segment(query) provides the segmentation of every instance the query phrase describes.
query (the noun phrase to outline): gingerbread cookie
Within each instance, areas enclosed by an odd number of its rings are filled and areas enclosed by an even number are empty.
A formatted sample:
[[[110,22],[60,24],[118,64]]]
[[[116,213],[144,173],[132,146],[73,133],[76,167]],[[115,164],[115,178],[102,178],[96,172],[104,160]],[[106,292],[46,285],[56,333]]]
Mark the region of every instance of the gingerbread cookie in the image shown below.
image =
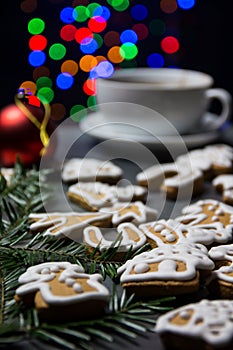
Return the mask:
[[[144,204],[140,201],[135,201],[137,202],[124,203],[118,202],[112,206],[110,207],[102,208],[101,207],[100,212],[104,213],[108,213],[112,215],[112,223],[114,227],[115,227],[124,222],[132,222],[137,225],[149,221],[154,220],[156,219],[158,215],[158,211],[155,209],[149,207]]]
[[[121,178],[122,174],[122,169],[114,164],[110,161],[105,161],[96,159],[88,158],[73,158],[66,161],[62,170],[62,180],[67,183],[81,181],[90,182],[97,181],[111,183],[116,183]]]
[[[211,259],[215,262],[216,268],[212,273],[211,277],[209,281],[209,287],[210,293],[216,296],[223,298],[233,299],[233,244],[225,245],[214,247],[209,251],[209,255]]]
[[[152,190],[161,190],[165,192],[168,198],[175,199],[179,196],[179,198],[184,197],[190,196],[191,197],[201,193],[203,190],[204,179],[201,171],[195,168],[192,168],[186,164],[172,163],[162,164],[153,166],[149,168],[138,174],[137,173],[136,179],[139,185],[144,186],[148,186]]]
[[[214,243],[221,244],[229,242],[232,238],[232,234],[227,231],[200,228],[195,226],[191,226],[185,225],[175,220],[171,219],[166,220],[162,219],[160,220],[151,222],[139,225],[139,229],[147,236],[148,241],[152,248],[166,244],[173,244],[189,242],[196,243],[200,243],[206,246],[210,246]]]
[[[82,233],[83,229],[89,225],[93,225],[105,227],[109,227],[111,223],[111,214],[107,213],[100,213],[84,212],[80,213],[76,212],[70,212],[68,213],[31,213],[29,216],[29,220],[32,221],[30,228],[31,232],[37,232],[45,230],[44,236],[50,236],[58,238],[62,236],[63,237],[67,237],[71,239],[78,240],[82,237]]]
[[[34,306],[38,312],[40,318],[48,322],[52,321],[57,322],[69,322],[98,316],[103,312],[109,298],[109,292],[102,283],[102,278],[100,274],[86,274],[81,266],[76,264],[72,264],[68,262],[48,262],[30,267],[19,278],[19,283],[22,285],[17,288],[15,297],[17,301],[21,301],[28,306]]]
[[[221,144],[217,144],[215,145],[211,145],[207,146],[203,149],[193,150],[184,155],[179,156],[176,160],[177,163],[186,165],[188,164],[192,166],[192,168],[199,169],[207,180],[211,179],[212,177],[220,174],[231,173],[233,170],[233,148],[227,145]]]
[[[212,300],[210,301],[205,299],[197,303],[194,303],[183,306],[168,312],[158,318],[155,328],[155,330],[161,338],[164,344],[166,349],[189,350],[209,350],[220,349],[229,350],[233,348],[233,302],[229,300]]]
[[[110,206],[117,202],[117,201],[124,202],[135,200],[145,199],[147,191],[144,187],[130,185],[125,187],[111,186],[105,183],[97,182],[79,182],[69,187],[67,192],[67,196],[74,202],[88,210],[95,211],[103,207]]]
[[[108,249],[117,247],[117,250],[112,257],[115,260],[120,260],[130,251],[134,252],[143,246],[146,242],[146,237],[134,224],[130,223],[122,223],[115,229],[111,229],[109,233],[109,229],[104,230],[94,226],[90,226],[85,228],[83,232],[84,241],[86,245],[90,248],[90,253],[97,249],[102,253]],[[108,236],[110,236],[111,240],[107,239]]]
[[[175,176],[178,172],[177,167],[175,163],[165,163],[163,164],[157,164],[150,167],[144,170],[136,175],[136,179],[137,183],[141,186],[149,187],[151,191],[152,190],[156,191],[160,190],[161,187],[165,179],[165,178],[169,178]]]
[[[213,187],[219,192],[222,193],[222,199],[224,203],[231,205],[233,205],[233,175],[231,174],[223,174],[225,175],[220,175],[215,178],[212,182]]]
[[[213,269],[214,265],[213,261],[208,256],[208,251],[203,245],[199,244],[185,243],[186,244],[164,245],[159,247],[135,256],[134,258],[125,262],[118,270],[122,287],[131,294],[135,293],[136,296],[143,297],[153,297],[169,295],[176,295],[192,293],[198,291],[200,287],[200,274],[202,270],[209,273]]]
[[[205,199],[197,201],[197,202],[185,207],[182,211],[183,215],[176,218],[176,220],[187,225],[196,226],[209,229],[214,229],[220,232],[226,231],[230,234],[232,234],[233,226],[233,207],[216,200],[210,199]]]

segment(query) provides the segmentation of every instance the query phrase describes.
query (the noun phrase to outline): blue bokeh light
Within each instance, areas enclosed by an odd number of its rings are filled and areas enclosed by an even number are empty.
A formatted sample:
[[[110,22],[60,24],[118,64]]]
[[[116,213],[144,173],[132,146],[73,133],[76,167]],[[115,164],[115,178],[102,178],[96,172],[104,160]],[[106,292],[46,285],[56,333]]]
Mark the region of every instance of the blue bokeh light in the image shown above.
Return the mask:
[[[150,54],[147,58],[147,63],[149,67],[156,68],[160,68],[164,66],[164,59],[162,55],[157,53],[154,53]]]
[[[63,90],[67,90],[68,89],[73,85],[74,81],[74,80],[73,76],[68,73],[62,73],[58,75],[56,79],[56,83],[58,87],[59,88]]]
[[[183,9],[188,10],[194,6],[195,4],[195,0],[177,0],[178,6]]]
[[[147,7],[141,4],[136,4],[138,5],[133,6],[131,10],[131,14],[134,19],[137,20],[144,20],[148,15],[148,11]]]
[[[137,42],[138,38],[138,37],[135,31],[133,30],[128,29],[128,30],[123,31],[120,36],[120,39],[122,43],[124,43],[128,42],[136,44],[135,43]]]
[[[73,8],[71,7],[65,7],[60,13],[60,17],[61,21],[68,24],[68,23],[72,23],[74,22],[73,13]]]
[[[42,51],[32,51],[29,55],[28,60],[30,64],[34,67],[38,67],[44,64],[45,60],[46,60],[46,56],[44,52]]]

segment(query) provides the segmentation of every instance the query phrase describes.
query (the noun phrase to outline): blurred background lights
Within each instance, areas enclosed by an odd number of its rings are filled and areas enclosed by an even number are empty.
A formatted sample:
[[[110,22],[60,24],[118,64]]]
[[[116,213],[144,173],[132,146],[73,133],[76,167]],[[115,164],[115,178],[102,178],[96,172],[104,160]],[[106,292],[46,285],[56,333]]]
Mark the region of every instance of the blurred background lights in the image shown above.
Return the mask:
[[[177,0],[178,6],[183,9],[188,10],[192,8],[195,4],[195,0]]]
[[[161,46],[164,52],[170,54],[172,54],[178,51],[180,46],[179,43],[178,39],[172,36],[168,36],[161,40]]]
[[[154,53],[150,54],[147,58],[147,63],[149,67],[154,68],[162,68],[164,65],[164,59],[162,55],[158,53]]]
[[[32,51],[29,55],[28,60],[30,64],[34,67],[37,67],[43,65],[46,59],[46,56],[44,52],[42,51]]]
[[[44,50],[47,45],[47,40],[45,36],[41,35],[35,35],[31,37],[29,41],[29,48],[32,50],[37,50],[41,51]]]
[[[50,58],[52,58],[54,60],[60,60],[64,57],[66,53],[66,49],[65,46],[59,43],[56,43],[52,45],[49,49],[49,54]]]
[[[73,13],[74,9],[71,7],[65,7],[60,13],[60,17],[61,21],[68,24],[73,23],[75,19],[74,20]]]
[[[74,79],[72,75],[68,73],[62,73],[57,76],[56,83],[59,88],[63,90],[69,89],[73,84]]]
[[[39,34],[43,32],[45,27],[45,22],[39,18],[33,18],[33,19],[29,21],[28,26],[28,30],[30,34]]]
[[[131,14],[133,18],[140,21],[140,20],[144,20],[148,15],[148,10],[146,6],[141,4],[136,4],[138,5],[134,5],[131,10]]]
[[[28,44],[29,51],[28,61],[33,69],[32,76],[33,82],[33,93],[44,98],[51,104],[52,117],[55,121],[70,116],[73,120],[79,121],[86,115],[87,109],[96,110],[96,95],[95,78],[108,78],[113,74],[115,69],[131,68],[141,66],[147,66],[152,68],[171,67],[179,67],[180,43],[179,23],[180,19],[179,13],[184,10],[189,10],[195,6],[196,0],[164,0],[147,2],[140,0],[102,0],[98,1],[82,0],[51,0],[45,3],[34,0],[27,0],[32,3],[27,7],[21,6],[21,10],[31,15],[28,21],[28,31],[29,35]],[[57,17],[53,16],[52,26],[48,14],[48,6]],[[32,11],[41,15],[32,18]],[[21,84],[28,86],[29,80]],[[44,13],[44,17],[40,14]]]

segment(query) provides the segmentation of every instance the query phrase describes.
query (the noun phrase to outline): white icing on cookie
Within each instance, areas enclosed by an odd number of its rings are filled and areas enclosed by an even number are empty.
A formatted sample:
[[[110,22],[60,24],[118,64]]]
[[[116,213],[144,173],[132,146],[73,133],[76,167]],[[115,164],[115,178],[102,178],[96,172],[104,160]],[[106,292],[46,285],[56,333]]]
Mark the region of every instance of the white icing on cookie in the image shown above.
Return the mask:
[[[203,300],[198,303],[189,304],[174,310],[168,312],[158,318],[155,328],[155,331],[160,334],[167,333],[171,333],[192,338],[195,342],[195,339],[200,339],[214,347],[221,348],[229,344],[231,344],[233,336],[232,332],[233,326],[233,302],[229,300]],[[181,324],[178,324],[179,320]]]
[[[229,244],[231,245],[224,245],[216,247],[211,248],[209,252],[209,255],[212,260],[216,261],[221,260],[225,261],[229,263],[229,265],[225,266],[221,266],[219,269],[212,271],[212,279],[218,278],[220,280],[233,284],[233,244]]]
[[[131,223],[121,223],[117,228],[112,230],[114,233],[113,240],[109,240],[105,238],[100,228],[94,226],[90,226],[84,229],[83,234],[85,243],[94,248],[98,247],[101,252],[102,252],[111,247],[118,247],[118,252],[126,252],[131,248],[133,252],[143,246],[146,242],[146,237],[136,226]],[[114,245],[114,241],[116,242]]]
[[[190,226],[196,226],[204,228],[216,230],[220,232],[226,229],[228,233],[232,233],[233,227],[233,207],[219,201],[211,199],[206,199],[204,200],[200,200],[190,205],[185,207],[182,211],[183,215],[176,218],[176,220],[185,223]],[[208,210],[204,213],[203,209],[204,205]]]
[[[209,245],[214,242],[221,243],[226,243],[232,239],[232,234],[228,230],[224,230],[206,229],[196,226],[191,226],[183,224],[178,221],[171,219],[166,220],[162,219],[161,220],[142,224],[139,227],[145,235],[155,242],[158,247],[165,244],[173,244],[189,242],[196,243],[200,243],[205,245]]]
[[[213,260],[209,260],[207,248],[200,244],[184,243],[186,244],[164,245],[147,252],[142,253],[127,261],[122,266],[118,268],[118,274],[121,275],[120,278],[121,283],[132,282],[137,282],[159,280],[173,280],[182,281],[194,279],[198,270],[196,269],[212,270],[214,266]],[[140,268],[141,264],[147,264],[149,267],[156,264],[158,268],[154,270],[150,268]],[[177,271],[178,263],[183,263],[186,268],[179,271]]]
[[[168,174],[172,173],[173,175],[178,173],[177,165],[174,163],[166,163],[162,164],[157,164],[146,169],[136,175],[136,179],[139,184],[144,184],[145,186],[147,183],[151,190],[159,190],[164,181]]]
[[[126,201],[130,201],[134,198],[143,197],[146,195],[147,191],[146,189],[140,186],[129,185],[124,187],[115,186],[111,186],[105,183],[97,182],[78,182],[68,188],[68,196],[76,195],[80,198],[90,206],[97,209],[102,208],[100,207],[110,206],[119,201],[125,202]]]
[[[158,211],[145,205],[140,201],[135,201],[137,202],[125,203],[120,203],[120,202],[115,204],[111,207],[109,208],[102,208],[101,207],[100,212],[107,213],[111,213],[112,215],[112,222],[114,226],[116,226],[123,222],[127,222],[129,221],[134,223],[135,224],[139,224],[148,221],[156,219],[158,215]]]
[[[80,234],[84,228],[91,224],[93,225],[97,223],[100,225],[105,223],[106,221],[110,221],[111,215],[108,213],[102,213],[84,212],[80,213],[76,212],[69,212],[65,213],[31,213],[28,219],[34,222],[30,226],[30,231],[40,231],[45,230],[44,236],[52,236],[54,237],[67,236],[72,239],[76,239],[80,238]]]
[[[223,144],[218,144],[214,145],[210,145],[205,147],[204,150],[206,157],[212,160],[212,164],[216,166],[230,168],[232,168],[233,162],[233,149],[231,146]]]
[[[110,161],[105,161],[96,159],[88,158],[73,158],[66,161],[62,170],[62,179],[64,182],[83,181],[99,181],[103,180],[107,178],[120,178],[122,175],[122,169],[117,166]]]
[[[48,305],[66,305],[84,301],[90,299],[107,300],[109,296],[109,291],[102,283],[102,276],[99,274],[86,274],[81,266],[67,262],[49,262],[33,266],[28,268],[26,272],[19,277],[19,283],[23,285],[16,289],[16,294],[20,297],[35,292],[40,291],[43,299]],[[48,282],[54,280],[56,276],[56,272],[61,274],[58,279],[59,283],[64,284],[68,287],[67,291],[71,286],[75,293],[67,293],[67,295],[59,295],[59,285],[56,294],[53,294]],[[86,278],[87,282],[95,290],[84,292],[80,286],[76,281]]]
[[[212,165],[212,159],[208,158],[206,154],[205,156],[204,150],[200,149],[196,150],[193,150],[188,152],[187,154],[181,155],[176,158],[176,162],[184,166],[185,167],[188,165],[192,167],[193,169],[197,169],[203,172],[205,172],[211,169]]]
[[[223,174],[225,175],[220,175],[215,178],[212,182],[212,185],[218,190],[220,189],[222,193],[224,203],[225,202],[231,204],[233,203],[233,175],[231,174]]]

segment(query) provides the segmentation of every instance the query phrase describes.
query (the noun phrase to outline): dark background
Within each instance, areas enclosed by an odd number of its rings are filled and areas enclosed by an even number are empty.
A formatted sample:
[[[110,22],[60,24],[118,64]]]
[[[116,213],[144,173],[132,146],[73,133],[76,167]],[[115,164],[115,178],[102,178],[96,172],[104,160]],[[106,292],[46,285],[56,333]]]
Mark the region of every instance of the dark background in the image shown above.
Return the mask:
[[[215,86],[226,88],[233,96],[233,76],[232,72],[233,52],[233,16],[232,14],[233,4],[232,0],[199,0],[193,8],[187,11],[179,9],[173,17],[175,28],[178,34],[181,45],[177,61],[179,67],[193,69],[203,71],[212,75],[215,81]],[[28,56],[29,50],[28,45],[29,35],[27,29],[27,24],[29,19],[36,16],[36,11],[32,14],[25,14],[20,8],[21,0],[1,1],[0,18],[1,51],[0,55],[1,79],[0,83],[1,91],[0,108],[14,101],[14,96],[21,83],[26,80],[33,80],[32,75],[32,69],[28,62]],[[50,28],[51,33],[55,35],[56,29],[57,14],[55,10],[52,14],[46,6],[50,4],[48,0],[38,0],[43,1],[44,11],[48,11],[45,15]],[[143,2],[142,0],[137,3],[144,3],[153,13],[156,0]],[[81,91],[79,95],[80,103],[85,104],[85,95]],[[116,28],[121,25],[121,18],[122,14],[119,14],[115,24]],[[67,104],[73,98],[72,93],[66,96]],[[144,65],[143,57],[138,57],[139,65]],[[147,45],[144,49],[146,53],[150,45],[147,40]],[[106,4],[106,1],[97,1],[101,4]],[[61,93],[59,98],[63,99]]]

